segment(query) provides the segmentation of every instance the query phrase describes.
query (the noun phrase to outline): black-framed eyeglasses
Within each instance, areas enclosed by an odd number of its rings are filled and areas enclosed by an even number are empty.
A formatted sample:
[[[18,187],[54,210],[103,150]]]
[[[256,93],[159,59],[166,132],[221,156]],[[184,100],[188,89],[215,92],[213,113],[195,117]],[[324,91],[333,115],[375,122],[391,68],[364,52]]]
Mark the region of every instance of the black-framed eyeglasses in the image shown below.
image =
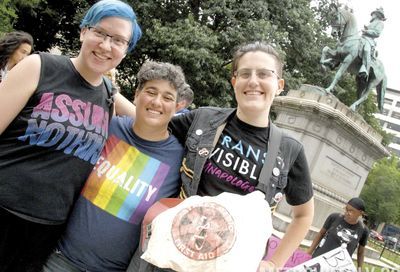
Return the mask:
[[[98,27],[93,26],[89,26],[88,29],[93,33],[96,38],[102,41],[105,41],[109,36],[111,44],[112,45],[121,49],[125,49],[128,47],[129,43],[126,39],[120,36],[115,35],[115,36],[107,34],[105,31]]]
[[[280,79],[279,75],[273,70],[272,69],[262,68],[258,69],[254,69],[242,68],[244,69],[240,69],[235,72],[234,71],[234,76],[244,79],[249,79],[253,73],[254,71],[258,79],[259,78],[262,80],[274,77],[274,76],[278,79]]]

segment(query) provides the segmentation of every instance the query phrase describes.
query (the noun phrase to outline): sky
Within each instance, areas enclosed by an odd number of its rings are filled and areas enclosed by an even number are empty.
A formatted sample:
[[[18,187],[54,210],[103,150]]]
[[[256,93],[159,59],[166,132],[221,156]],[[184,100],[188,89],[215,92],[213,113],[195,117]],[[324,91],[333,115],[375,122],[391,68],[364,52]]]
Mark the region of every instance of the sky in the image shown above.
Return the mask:
[[[383,62],[388,81],[387,87],[397,90],[400,90],[400,41],[399,37],[400,29],[400,0],[342,0],[339,2],[346,4],[352,8],[357,21],[358,27],[361,30],[363,26],[368,24],[371,17],[370,13],[376,9],[376,8],[383,7],[385,15],[387,19],[384,23],[384,29],[380,37],[377,40],[378,58]]]

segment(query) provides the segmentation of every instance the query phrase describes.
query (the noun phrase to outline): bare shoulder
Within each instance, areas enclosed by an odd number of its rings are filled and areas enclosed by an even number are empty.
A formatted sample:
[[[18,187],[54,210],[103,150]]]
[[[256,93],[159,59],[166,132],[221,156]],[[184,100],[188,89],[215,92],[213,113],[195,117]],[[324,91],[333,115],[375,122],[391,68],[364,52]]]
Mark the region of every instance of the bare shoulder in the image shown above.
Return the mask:
[[[24,69],[29,68],[35,71],[37,70],[40,74],[41,60],[39,54],[34,54],[30,55],[25,58],[14,67],[17,68]],[[12,72],[14,70],[13,68]]]
[[[14,88],[14,92],[21,92],[25,94],[30,96],[36,90],[40,78],[41,60],[39,55],[34,54],[25,58],[20,62],[9,72],[8,76],[10,84]]]
[[[40,76],[40,69],[41,63],[39,55],[33,55],[28,57],[27,57],[20,62],[9,71],[5,80],[0,85],[0,113],[0,135],[10,123],[24,107],[37,88]]]

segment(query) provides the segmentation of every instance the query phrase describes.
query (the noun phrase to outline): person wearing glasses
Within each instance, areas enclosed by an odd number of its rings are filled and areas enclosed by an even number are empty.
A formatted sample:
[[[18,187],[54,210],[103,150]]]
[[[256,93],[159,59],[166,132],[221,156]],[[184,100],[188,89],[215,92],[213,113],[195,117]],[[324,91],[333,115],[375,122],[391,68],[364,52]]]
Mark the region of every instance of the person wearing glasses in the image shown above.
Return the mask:
[[[362,218],[365,213],[365,202],[360,198],[356,197],[349,200],[344,208],[344,214],[337,213],[333,213],[329,215],[321,229],[314,239],[310,247],[307,251],[314,258],[345,244],[347,251],[351,257],[354,252],[357,247],[357,263],[358,271],[361,271],[363,265],[365,248],[368,240],[369,232],[368,228],[363,223]]]
[[[127,54],[132,51],[141,36],[141,30],[137,22],[136,14],[128,4],[118,0],[101,0],[89,8],[80,25],[80,34],[81,48],[77,57],[58,56],[47,53],[34,54],[25,58],[8,73],[6,78],[0,85],[0,221],[0,271],[40,271],[47,258],[53,250],[65,227],[65,223],[73,205],[81,190],[84,183],[98,159],[108,136],[108,127],[112,112],[112,100],[103,79],[103,73],[117,66]]]
[[[184,198],[194,195],[209,196],[215,196],[223,192],[227,192],[245,195],[255,190],[261,170],[264,164],[274,164],[274,176],[278,181],[271,199],[266,199],[272,207],[277,205],[285,193],[287,202],[292,206],[293,218],[279,246],[269,261],[260,260],[259,271],[274,271],[278,268],[282,267],[304,238],[312,222],[314,207],[312,185],[308,166],[302,144],[286,134],[282,138],[280,147],[281,151],[279,158],[273,161],[264,161],[268,148],[270,137],[270,109],[274,98],[281,93],[284,87],[284,80],[282,76],[283,65],[278,54],[273,47],[263,42],[255,42],[240,46],[233,57],[231,82],[237,103],[237,108],[204,107],[193,110],[186,114],[175,116],[170,123],[171,132],[185,145],[185,152],[181,169],[181,177],[183,184],[179,197]],[[129,271],[160,271],[136,257],[141,254],[137,252],[132,260]],[[125,113],[133,115],[134,111],[126,109]],[[249,207],[249,211],[257,216],[257,212]]]

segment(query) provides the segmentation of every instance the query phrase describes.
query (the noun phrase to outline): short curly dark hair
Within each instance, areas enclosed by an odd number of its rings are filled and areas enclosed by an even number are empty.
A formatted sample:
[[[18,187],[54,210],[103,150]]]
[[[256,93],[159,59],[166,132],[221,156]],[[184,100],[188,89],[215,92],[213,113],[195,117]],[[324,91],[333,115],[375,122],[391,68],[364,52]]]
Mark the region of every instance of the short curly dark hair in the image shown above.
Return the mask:
[[[179,97],[186,87],[185,77],[182,69],[180,66],[165,62],[146,61],[141,67],[137,75],[137,91],[141,91],[143,88],[146,82],[153,80],[164,80],[169,81],[172,86],[176,89],[177,93],[177,97]]]
[[[33,38],[29,33],[21,31],[13,31],[15,32],[10,32],[5,34],[0,40],[0,69],[3,69],[6,65],[9,59],[14,52],[18,49],[20,45],[25,43],[31,45],[33,52]]]
[[[189,84],[185,83],[183,87],[181,92],[177,99],[177,103],[178,102],[185,100],[187,103],[187,105],[189,105],[193,102],[194,98],[194,93]]]

